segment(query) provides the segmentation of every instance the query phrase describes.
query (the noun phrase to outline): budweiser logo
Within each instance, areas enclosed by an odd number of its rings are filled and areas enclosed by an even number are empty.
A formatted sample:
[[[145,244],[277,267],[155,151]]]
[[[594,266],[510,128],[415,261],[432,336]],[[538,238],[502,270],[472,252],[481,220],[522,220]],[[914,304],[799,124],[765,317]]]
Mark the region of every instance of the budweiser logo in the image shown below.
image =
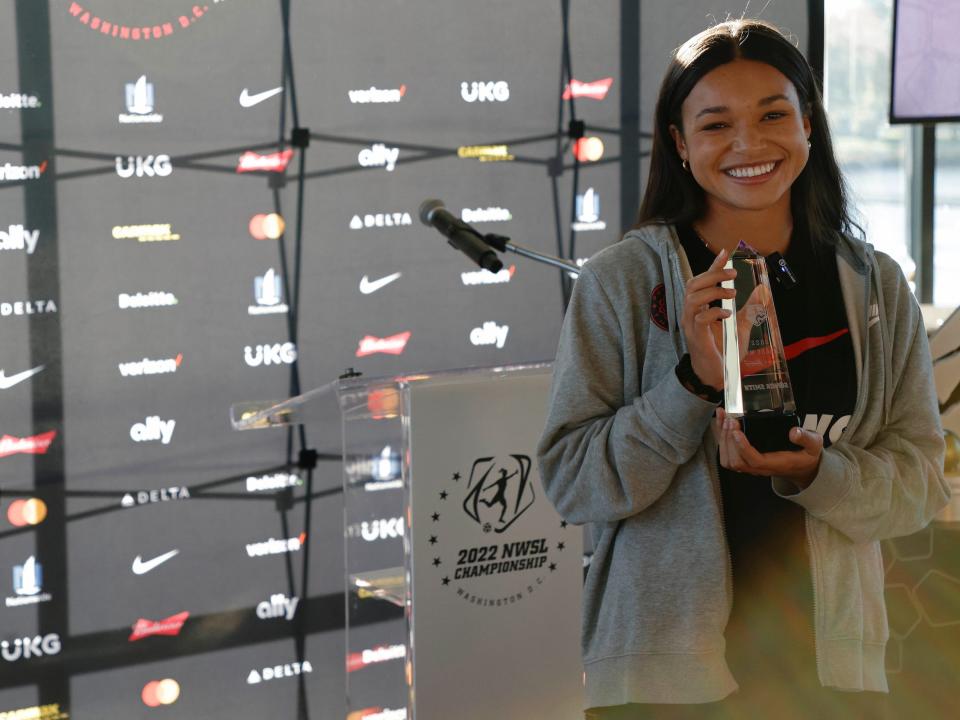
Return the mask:
[[[158,621],[153,621],[141,618],[133,626],[132,633],[128,639],[131,642],[142,639],[149,636],[156,635],[177,636],[180,632],[187,619],[189,616],[189,612],[185,611]]]
[[[402,354],[409,339],[412,333],[408,331],[402,333],[396,334],[386,338],[378,338],[368,335],[361,339],[356,353],[356,357],[362,357],[378,353],[397,355]]]
[[[610,77],[590,82],[583,82],[573,79],[566,87],[562,96],[564,100],[584,97],[597,100],[603,100],[606,96],[613,82],[613,77]]]
[[[48,432],[25,438],[19,438],[7,435],[0,437],[0,457],[4,457],[20,453],[27,454],[45,454],[56,436],[56,431],[48,431]]]
[[[284,172],[293,155],[293,149],[287,149],[281,152],[278,152],[267,155],[261,155],[252,151],[248,151],[240,156],[238,165],[236,171],[237,173],[266,171],[267,172]]]

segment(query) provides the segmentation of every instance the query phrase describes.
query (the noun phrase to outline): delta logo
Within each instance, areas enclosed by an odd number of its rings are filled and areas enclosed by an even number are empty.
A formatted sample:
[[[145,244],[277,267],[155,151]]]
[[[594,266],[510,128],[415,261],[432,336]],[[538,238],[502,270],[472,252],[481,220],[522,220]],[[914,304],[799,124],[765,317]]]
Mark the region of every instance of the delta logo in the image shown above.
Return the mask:
[[[356,357],[363,357],[379,353],[393,355],[399,355],[403,353],[408,342],[412,334],[409,330],[384,338],[380,338],[368,335],[363,337],[360,341],[356,353]]]
[[[141,698],[145,705],[149,707],[156,707],[173,704],[179,698],[181,690],[179,684],[176,680],[168,678],[161,680],[154,680],[147,683],[142,690],[141,694]]]
[[[155,360],[147,358],[137,361],[119,363],[118,368],[122,377],[139,377],[147,375],[166,374],[176,372],[181,366],[183,359],[183,354],[179,353],[176,357]]]
[[[378,213],[361,215],[354,215],[349,224],[350,229],[355,230],[367,228],[399,227],[412,225],[412,218],[408,212],[395,212],[391,213]]]
[[[295,677],[302,674],[311,673],[313,670],[311,663],[305,660],[301,663],[295,662],[270,667],[266,667],[259,671],[255,669],[250,671],[247,677],[247,684],[253,685],[271,681],[277,679]]]
[[[257,240],[276,240],[282,237],[285,230],[285,222],[283,218],[280,214],[274,213],[265,214],[261,213],[253,216],[250,221],[248,227],[249,232],[252,237]]]
[[[165,636],[178,636],[190,614],[189,612],[185,611],[161,620],[155,621],[139,618],[132,627],[132,632],[128,639],[128,642],[134,642],[152,636],[160,635]]]
[[[154,490],[139,491],[135,493],[126,493],[121,500],[121,507],[126,508],[135,507],[143,505],[169,501],[190,499],[189,489],[185,486],[173,487]]]
[[[407,88],[405,84],[401,84],[399,88],[393,89],[379,89],[372,86],[368,89],[348,90],[348,96],[351,103],[355,104],[386,103],[397,103],[401,101],[405,95]]]
[[[45,172],[48,166],[48,161],[45,160],[38,165],[14,165],[10,163],[6,163],[0,166],[0,182],[8,182],[30,180],[38,180]]]
[[[246,544],[246,551],[249,557],[251,558],[290,553],[299,551],[305,542],[307,535],[304,531],[298,536],[285,539],[279,539],[271,538],[266,541]]]
[[[354,672],[362,669],[370,665],[398,659],[402,659],[406,657],[406,646],[402,644],[383,646],[348,654],[347,661],[347,672]]]
[[[461,273],[461,280],[464,286],[499,284],[508,283],[512,279],[516,271],[516,266],[512,265],[495,273],[486,270],[468,271]]]
[[[181,236],[177,233],[173,232],[171,224],[139,224],[137,225],[120,225],[112,227],[112,237],[116,239],[134,239],[141,243],[173,241],[180,240]]]
[[[44,501],[38,498],[30,498],[26,499],[19,499],[12,502],[7,510],[7,519],[14,527],[23,527],[39,525],[47,517],[48,510]]]
[[[284,173],[293,155],[294,150],[289,148],[285,150],[265,155],[261,155],[249,150],[239,157],[236,173],[257,172],[265,172]]]
[[[568,83],[562,95],[562,99],[567,100],[574,98],[586,98],[600,101],[604,99],[608,93],[613,81],[613,77],[609,77],[589,82],[583,82],[573,79]]]
[[[0,711],[0,720],[69,720],[69,715],[66,711],[61,711],[59,702],[40,706],[34,706],[8,711]]]
[[[498,145],[487,145],[459,146],[457,153],[461,159],[475,159],[481,162],[491,162],[512,161],[516,157],[509,152],[508,145],[502,144]]]
[[[29,300],[9,302],[0,302],[0,316],[5,317],[13,315],[29,315],[52,314],[58,312],[56,301],[52,300]]]
[[[16,454],[46,454],[49,448],[56,436],[57,431],[53,430],[40,434],[24,438],[20,438],[8,435],[3,435],[0,439],[0,458]]]

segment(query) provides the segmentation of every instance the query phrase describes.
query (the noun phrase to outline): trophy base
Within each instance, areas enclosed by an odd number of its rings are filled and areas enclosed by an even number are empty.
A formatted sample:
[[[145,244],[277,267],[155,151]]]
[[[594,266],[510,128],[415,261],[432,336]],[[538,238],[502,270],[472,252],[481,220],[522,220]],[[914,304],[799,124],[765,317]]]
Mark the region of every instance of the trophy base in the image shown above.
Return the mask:
[[[790,429],[800,425],[798,416],[793,414],[770,413],[741,417],[743,431],[751,445],[758,451],[762,453],[780,451],[798,451],[802,447],[791,442],[788,435]]]

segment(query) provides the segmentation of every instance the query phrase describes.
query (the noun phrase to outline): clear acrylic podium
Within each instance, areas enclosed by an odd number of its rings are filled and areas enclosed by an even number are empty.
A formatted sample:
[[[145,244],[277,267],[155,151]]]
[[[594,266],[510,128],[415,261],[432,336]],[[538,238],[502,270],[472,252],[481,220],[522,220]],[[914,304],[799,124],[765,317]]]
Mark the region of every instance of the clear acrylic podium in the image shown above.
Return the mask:
[[[550,365],[456,371],[371,380],[356,378],[337,381],[277,404],[249,403],[232,407],[234,426],[243,429],[317,423],[330,431],[339,420],[343,438],[344,526],[346,597],[346,717],[350,720],[472,720],[582,717],[582,671],[579,642],[582,571],[582,533],[562,521],[543,494],[534,449],[543,425],[550,379]],[[369,603],[387,602],[403,610],[393,622],[363,623]]]

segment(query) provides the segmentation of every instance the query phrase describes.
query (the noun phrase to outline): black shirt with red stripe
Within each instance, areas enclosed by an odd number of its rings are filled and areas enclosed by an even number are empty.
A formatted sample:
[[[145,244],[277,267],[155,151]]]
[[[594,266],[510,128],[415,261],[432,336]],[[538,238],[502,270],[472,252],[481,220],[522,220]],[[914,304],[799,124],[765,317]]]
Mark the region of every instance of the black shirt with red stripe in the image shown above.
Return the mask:
[[[769,479],[719,468],[725,527],[733,569],[733,608],[726,632],[728,662],[744,696],[764,692],[763,687],[790,685],[814,693],[822,692],[816,674],[813,627],[813,593],[803,508],[774,494]],[[814,248],[807,238],[794,236],[784,257],[798,282],[791,290],[770,279],[797,409],[798,423],[823,435],[825,448],[838,440],[849,421],[856,399],[857,378],[853,350],[833,248]],[[705,272],[715,257],[689,225],[676,228],[694,275]]]

